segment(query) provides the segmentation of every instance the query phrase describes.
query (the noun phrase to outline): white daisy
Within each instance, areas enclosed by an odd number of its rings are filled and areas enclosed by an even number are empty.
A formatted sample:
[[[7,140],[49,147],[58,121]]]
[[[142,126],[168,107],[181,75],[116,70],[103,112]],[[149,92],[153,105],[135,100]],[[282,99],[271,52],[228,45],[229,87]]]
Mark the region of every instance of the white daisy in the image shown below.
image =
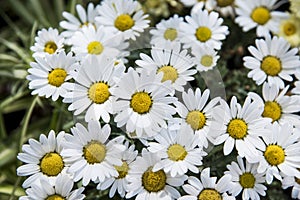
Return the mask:
[[[84,189],[83,187],[73,190],[72,191],[74,184],[73,180],[67,175],[65,173],[64,175],[60,174],[57,178],[54,186],[46,179],[41,179],[39,184],[32,185],[32,187],[27,189],[26,192],[27,196],[20,197],[19,199],[22,200],[39,200],[43,199],[50,200],[83,200],[85,197],[85,195],[81,193],[85,190]]]
[[[282,182],[281,180],[283,190],[284,189],[288,189],[286,188],[292,187],[291,197],[295,199],[300,199],[300,179],[295,177],[296,176],[284,176]]]
[[[288,13],[283,12],[279,11],[275,11],[276,7],[276,0],[254,0],[250,1],[240,0],[235,0],[236,7],[235,9],[237,16],[234,21],[241,26],[244,32],[248,32],[251,29],[256,28],[256,33],[258,37],[264,36],[268,36],[270,32],[277,33],[279,29],[280,21],[284,19],[288,18]]]
[[[263,82],[267,81],[271,84],[275,84],[281,88],[283,88],[284,84],[283,80],[292,81],[293,79],[291,75],[295,73],[295,69],[300,67],[300,61],[297,48],[290,49],[290,45],[287,41],[280,37],[280,38],[274,36],[272,39],[270,35],[264,39],[255,39],[256,47],[252,46],[248,48],[252,56],[247,56],[243,58],[244,62],[244,66],[252,70],[248,73],[248,77],[253,79],[257,85],[261,85]]]
[[[279,36],[284,38],[290,43],[292,47],[300,47],[300,27],[299,18],[298,18],[294,15],[290,14],[288,19],[282,20],[280,24],[279,32],[277,33]]]
[[[180,176],[171,177],[169,173],[165,173],[163,170],[155,171],[154,172],[153,168],[156,163],[160,161],[160,158],[144,149],[142,151],[142,155],[137,157],[136,159],[132,164],[131,170],[129,170],[128,177],[129,184],[127,193],[125,198],[130,198],[136,195],[136,199],[151,200],[155,199],[168,200],[178,199],[180,196],[180,194],[175,187],[179,187],[182,186],[187,177],[186,175]]]
[[[97,8],[99,5],[95,7],[93,3],[89,2],[87,6],[87,12],[85,9],[82,5],[78,4],[76,6],[76,11],[78,15],[78,18],[72,14],[68,12],[64,11],[62,15],[66,20],[60,22],[59,25],[64,29],[66,30],[61,33],[66,39],[66,43],[70,44],[70,39],[76,31],[80,30],[81,28],[85,26],[92,25],[97,29],[98,25],[95,20],[95,17],[99,15],[98,14]]]
[[[82,183],[85,187],[90,181],[96,182],[97,181],[102,182],[106,179],[114,176],[118,176],[118,173],[114,166],[115,165],[119,166],[123,164],[121,158],[126,146],[122,144],[125,137],[121,136],[117,137],[112,140],[108,140],[111,132],[112,131],[108,123],[101,128],[99,121],[89,121],[87,130],[82,124],[78,123],[71,130],[72,134],[66,134],[65,137],[66,141],[63,145],[63,149],[61,153],[65,157],[65,160],[71,165],[67,172],[74,173],[74,181],[76,182],[82,179]]]
[[[194,45],[192,49],[193,59],[194,64],[196,64],[196,67],[199,72],[206,71],[213,69],[217,64],[217,62],[220,57],[221,56],[217,55],[218,52],[214,50],[214,48],[210,46],[206,45],[200,46]]]
[[[227,192],[232,189],[233,184],[231,180],[232,177],[228,174],[223,176],[217,181],[217,177],[210,177],[210,168],[206,168],[202,170],[200,175],[200,179],[197,178],[191,175],[188,179],[188,183],[182,186],[183,190],[188,194],[179,198],[178,200],[196,200],[209,199],[220,200],[218,199],[227,200],[235,200],[235,197],[230,196],[225,192]]]
[[[99,17],[96,17],[96,21],[100,24],[108,27],[113,28],[113,31],[122,35],[126,39],[130,39],[135,40],[145,29],[149,27],[149,22],[151,21],[145,19],[149,16],[145,15],[143,11],[139,2],[132,0],[108,0],[103,2],[98,9]]]
[[[146,137],[146,138],[154,136],[160,131],[162,127],[167,127],[166,120],[172,119],[172,115],[176,113],[176,109],[172,105],[177,99],[168,95],[174,93],[170,81],[161,82],[163,74],[161,73],[157,74],[153,70],[149,75],[144,71],[139,75],[133,68],[129,68],[128,71],[118,83],[118,87],[115,89],[113,94],[118,98],[113,108],[116,113],[114,120],[119,128],[125,126],[126,132],[131,133],[135,132],[136,137],[139,138]]]
[[[185,16],[187,23],[181,23],[180,28],[184,35],[181,41],[185,44],[185,48],[191,47],[194,45],[201,45],[206,44],[218,50],[220,49],[222,44],[221,40],[224,40],[229,32],[227,26],[222,26],[223,20],[222,18],[219,18],[219,14],[213,11],[209,13],[207,10],[199,10],[198,12],[192,13],[191,12],[191,16]]]
[[[104,57],[110,59],[120,56],[122,52],[128,45],[128,43],[125,43],[120,35],[113,34],[108,30],[105,29],[105,27],[101,26],[96,30],[92,25],[82,27],[79,31],[75,32],[71,38],[70,41],[72,45],[71,50],[75,53],[77,58],[81,60],[87,57],[91,57],[95,56]]]
[[[224,174],[228,174],[232,176],[232,180],[234,185],[230,191],[228,192],[230,193],[234,196],[236,196],[242,192],[242,199],[245,200],[250,200],[248,199],[256,200],[260,200],[260,195],[265,197],[267,188],[264,184],[265,182],[265,173],[258,173],[257,170],[258,165],[257,163],[253,164],[243,160],[244,159],[239,156],[237,158],[237,163],[233,161],[230,165],[227,165],[227,169],[230,171],[225,171]]]
[[[59,33],[57,29],[54,29],[50,27],[48,30],[44,28],[42,30],[38,31],[36,38],[35,36],[35,41],[34,46],[31,46],[30,50],[33,51],[33,55],[32,55],[34,58],[39,57],[43,57],[48,54],[52,54],[57,53],[64,50],[63,48],[64,46],[64,37],[61,35]]]
[[[126,149],[124,153],[123,151],[122,160],[123,164],[120,166],[114,166],[118,172],[119,175],[115,177],[108,178],[103,182],[98,184],[97,187],[98,190],[105,190],[110,187],[109,196],[111,199],[115,194],[118,190],[118,194],[123,198],[125,197],[125,193],[129,184],[127,179],[126,178],[131,167],[132,162],[136,159],[138,152],[139,151],[135,150],[135,145],[131,145],[130,148],[127,140],[125,143]]]
[[[181,38],[183,37],[183,33],[182,32],[179,28],[180,24],[183,22],[183,18],[178,16],[176,13],[173,17],[171,17],[168,19],[167,20],[163,19],[158,23],[156,25],[155,29],[150,30],[150,34],[152,35],[150,42],[153,45],[157,44],[161,44],[164,46],[168,45],[167,41],[176,42],[180,42]]]
[[[30,62],[31,68],[28,69],[29,75],[26,76],[29,81],[29,89],[33,90],[31,94],[34,95],[38,94],[40,96],[44,96],[47,98],[52,97],[52,100],[55,101],[59,98],[59,96],[63,97],[68,91],[71,83],[67,82],[73,77],[71,75],[73,71],[77,69],[78,65],[75,60],[71,53],[67,54],[63,51],[57,54],[47,55],[43,58],[39,57],[36,57],[36,62]]]
[[[195,134],[199,139],[199,146],[207,148],[209,139],[213,143],[213,138],[208,134],[211,127],[213,120],[214,122],[213,115],[213,110],[217,103],[218,103],[221,98],[217,97],[208,102],[208,99],[210,94],[210,90],[206,89],[202,94],[201,91],[198,87],[195,92],[191,88],[186,92],[182,92],[182,98],[183,102],[176,102],[176,110],[180,117],[179,124],[186,124],[190,126],[193,130]]]
[[[179,91],[183,91],[186,84],[189,81],[195,80],[193,76],[197,72],[195,69],[191,69],[193,66],[193,62],[191,62],[191,57],[187,54],[187,50],[182,50],[181,52],[181,47],[180,43],[169,43],[169,48],[152,47],[151,52],[151,57],[143,53],[140,54],[140,58],[143,60],[136,60],[135,63],[143,69],[150,73],[153,69],[156,73],[162,73],[163,75],[162,82],[167,81],[172,81],[172,86],[175,90]]]
[[[220,101],[221,105],[216,107],[213,113],[216,121],[212,124],[210,130],[209,134],[216,135],[216,139],[214,142],[215,146],[224,142],[223,151],[225,156],[230,154],[235,146],[236,149],[241,157],[246,157],[247,160],[252,163],[255,162],[256,155],[260,153],[254,147],[264,148],[264,144],[259,136],[266,133],[268,131],[265,127],[271,123],[271,119],[262,117],[263,108],[260,106],[258,106],[256,102],[252,101],[250,97],[246,98],[242,107],[238,102],[236,98],[237,97],[233,96],[230,103],[230,106],[223,100]]]
[[[39,141],[33,139],[29,139],[29,144],[25,144],[21,147],[23,152],[18,154],[17,158],[25,164],[23,164],[17,168],[17,176],[28,176],[28,178],[23,182],[22,187],[27,188],[40,181],[42,179],[48,179],[53,186],[58,175],[62,173],[65,173],[68,167],[68,163],[65,158],[61,153],[62,149],[62,143],[64,140],[65,133],[63,131],[59,132],[57,137],[52,129],[48,135],[48,137],[43,134],[40,135]]]
[[[262,90],[262,98],[257,94],[253,92],[249,92],[248,95],[257,102],[257,106],[263,107],[264,110],[261,116],[271,118],[273,122],[278,122],[281,126],[285,123],[289,123],[293,125],[300,125],[300,116],[296,113],[300,111],[299,96],[297,95],[293,95],[291,96],[286,94],[288,90],[289,86],[285,87],[281,92],[276,85],[271,85],[264,82]]]
[[[266,172],[266,181],[269,185],[273,180],[274,175],[278,180],[282,181],[282,173],[286,176],[294,176],[300,179],[300,171],[298,170],[300,167],[300,158],[299,154],[300,150],[300,143],[298,140],[299,134],[299,130],[293,129],[292,125],[288,124],[284,124],[283,126],[279,126],[279,124],[275,122],[269,128],[271,132],[261,135],[264,141],[265,145],[259,149],[263,154],[259,156],[259,165],[257,169],[258,173]]]
[[[75,111],[73,115],[78,115],[86,110],[85,117],[85,121],[104,119],[102,120],[107,123],[110,121],[110,116],[113,112],[112,106],[116,98],[111,94],[115,88],[118,81],[124,73],[125,68],[124,65],[117,65],[115,66],[112,62],[105,59],[99,59],[95,57],[91,57],[86,59],[81,63],[81,67],[77,74],[74,77],[75,83],[68,89],[70,90],[65,96],[63,102],[72,104],[67,109],[71,111]]]
[[[157,141],[155,142],[149,142],[149,146],[148,149],[150,152],[155,154],[162,159],[155,164],[152,171],[157,171],[163,169],[165,173],[169,173],[173,177],[186,174],[188,170],[198,174],[199,169],[196,167],[202,165],[202,158],[207,155],[202,149],[202,147],[197,147],[198,143],[199,143],[198,138],[190,127],[184,124],[180,128],[179,130],[162,129],[162,131],[153,138]]]

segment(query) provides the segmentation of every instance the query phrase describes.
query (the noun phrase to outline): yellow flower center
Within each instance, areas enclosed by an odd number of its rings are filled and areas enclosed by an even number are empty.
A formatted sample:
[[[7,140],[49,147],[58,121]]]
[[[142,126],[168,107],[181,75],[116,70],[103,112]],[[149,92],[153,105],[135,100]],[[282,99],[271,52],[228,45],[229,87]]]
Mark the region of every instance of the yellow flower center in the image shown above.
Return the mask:
[[[256,178],[255,180],[255,178],[253,174],[252,173],[246,172],[247,173],[243,173],[241,176],[240,174],[240,179],[239,181],[242,187],[245,188],[254,188]]]
[[[203,56],[202,57],[200,62],[203,66],[207,67],[211,67],[213,63],[213,57],[209,55],[205,55]]]
[[[171,80],[173,84],[176,80],[177,80],[178,76],[177,70],[172,66],[164,66],[160,68],[156,71],[158,72],[156,73],[163,72],[163,75],[162,82],[169,80]]]
[[[177,38],[177,30],[173,28],[168,28],[164,33],[164,38],[167,40],[173,41],[174,40]]]
[[[54,152],[50,152],[50,153],[45,154],[43,158],[42,158],[40,162],[40,166],[41,172],[49,176],[56,176],[62,171],[64,167],[64,163],[62,158],[58,153]]]
[[[114,166],[117,171],[118,171],[119,175],[117,178],[117,179],[121,179],[125,178],[125,177],[128,173],[129,167],[128,165],[124,160],[121,166]]]
[[[267,117],[272,119],[274,121],[272,122],[279,120],[281,117],[282,110],[280,105],[275,101],[266,101],[264,106],[264,110],[262,114],[263,117]]]
[[[54,195],[49,196],[45,199],[48,200],[64,200],[66,199],[61,196],[56,194]]]
[[[46,43],[44,47],[44,52],[46,52],[50,54],[56,53],[54,52],[57,50],[57,46],[55,42],[51,41],[50,41]]]
[[[136,92],[134,95],[133,93],[130,103],[131,108],[136,112],[140,114],[145,114],[145,113],[149,112],[150,109],[152,105],[152,101],[151,97],[148,93],[144,92]]]
[[[102,53],[104,48],[102,44],[98,41],[93,41],[89,43],[87,47],[88,53],[89,54],[98,55]]]
[[[91,100],[92,101],[97,104],[101,104],[108,100],[110,96],[109,87],[106,83],[100,82],[99,82],[91,85],[88,91],[88,96]]]
[[[114,26],[121,31],[125,31],[133,27],[135,22],[134,21],[130,15],[126,14],[121,14],[123,15],[120,15],[115,19]]]
[[[56,87],[60,87],[64,82],[67,75],[67,73],[64,69],[58,68],[54,69],[48,74],[48,82],[49,84],[54,86]]]
[[[217,6],[221,7],[225,7],[229,6],[233,4],[234,0],[217,0]]]
[[[278,145],[272,144],[268,146],[267,147],[264,153],[264,156],[267,161],[271,166],[275,166],[280,164],[284,162],[285,158],[285,153],[282,147]]]
[[[271,56],[267,56],[263,58],[261,65],[261,69],[268,75],[272,76],[276,76],[281,72],[282,68],[281,62],[277,57]]]
[[[218,192],[214,189],[203,189],[200,193],[198,197],[199,200],[222,200],[222,197],[219,192]]]
[[[283,26],[283,30],[285,34],[285,35],[290,36],[296,33],[297,30],[295,25],[293,24],[295,23],[290,22],[286,22]]]
[[[187,152],[184,147],[179,144],[175,144],[171,145],[168,149],[167,152],[169,159],[173,161],[177,161],[184,160],[185,156],[186,158]]]
[[[206,122],[206,118],[204,114],[200,111],[194,110],[196,111],[191,111],[187,114],[186,121],[192,128],[194,130],[198,130],[203,128]]]
[[[270,11],[267,8],[263,7],[258,7],[254,9],[251,14],[251,17],[253,21],[260,25],[263,25],[267,23],[271,17]]]
[[[204,42],[208,41],[211,37],[212,33],[210,29],[207,27],[204,26],[202,27],[197,28],[196,33],[196,35],[195,33],[197,39],[202,42]]]
[[[243,139],[247,134],[247,129],[248,129],[247,125],[244,120],[240,119],[232,119],[229,123],[227,127],[227,131],[230,136],[235,139]]]
[[[106,154],[106,146],[101,143],[97,141],[93,141],[93,140],[87,144],[83,149],[83,155],[85,159],[86,159],[89,164],[101,163],[105,158]]]
[[[164,189],[165,185],[166,185],[166,180],[167,178],[165,172],[162,170],[160,170],[156,172],[152,172],[152,167],[150,167],[147,171],[143,173],[142,178],[142,184],[146,191],[147,190],[149,192],[158,192]]]

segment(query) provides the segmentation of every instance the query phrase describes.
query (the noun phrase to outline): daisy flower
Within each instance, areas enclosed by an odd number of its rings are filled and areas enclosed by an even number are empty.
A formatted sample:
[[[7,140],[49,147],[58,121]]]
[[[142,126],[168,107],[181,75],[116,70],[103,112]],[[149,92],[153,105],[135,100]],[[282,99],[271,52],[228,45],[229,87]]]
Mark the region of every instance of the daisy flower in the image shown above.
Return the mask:
[[[160,158],[144,149],[142,151],[142,155],[137,157],[135,161],[132,164],[131,170],[129,170],[128,174],[128,178],[129,183],[126,198],[130,198],[136,195],[136,199],[151,200],[155,199],[170,200],[178,199],[180,196],[180,194],[175,187],[181,187],[187,178],[187,175],[171,177],[169,173],[166,173],[162,170],[154,171],[153,168],[156,163],[160,161]]]
[[[231,162],[231,164],[226,166],[229,171],[224,172],[224,174],[228,174],[232,176],[233,185],[234,185],[230,191],[228,192],[230,193],[234,196],[236,196],[242,192],[242,199],[245,200],[253,199],[258,200],[260,199],[260,195],[265,197],[267,188],[264,184],[265,182],[265,174],[263,173],[258,173],[257,171],[258,163],[252,164],[246,161],[244,163],[243,158],[242,159],[239,155],[237,158],[237,163],[235,162]]]
[[[22,152],[18,154],[17,158],[25,164],[23,164],[17,168],[17,176],[30,176],[23,182],[22,187],[27,188],[40,181],[42,179],[48,179],[53,186],[59,174],[66,172],[68,167],[68,163],[65,158],[61,153],[62,149],[62,143],[64,139],[65,132],[62,131],[56,136],[54,131],[52,129],[47,136],[43,134],[41,134],[38,141],[34,139],[29,139],[29,144],[24,144],[22,147]]]
[[[156,155],[162,159],[156,163],[153,168],[153,171],[157,171],[163,169],[165,173],[170,173],[171,176],[174,177],[178,175],[184,175],[189,170],[195,173],[199,172],[198,166],[202,165],[202,157],[207,155],[201,148],[197,146],[199,142],[197,137],[189,126],[185,125],[181,125],[180,129],[175,131],[168,129],[163,129],[159,134],[154,137],[155,142],[149,142],[148,150]]]
[[[125,143],[126,149],[123,153],[122,156],[122,160],[123,164],[119,166],[114,166],[116,170],[117,170],[119,175],[115,177],[108,178],[103,182],[98,184],[97,187],[98,190],[105,190],[110,187],[109,196],[111,199],[115,194],[118,190],[118,194],[123,198],[125,197],[125,193],[129,184],[127,178],[126,178],[131,167],[132,162],[136,159],[138,152],[139,151],[135,150],[135,145],[133,145],[129,146],[129,142],[127,140]]]
[[[206,44],[218,50],[220,49],[222,44],[221,40],[224,40],[229,32],[227,26],[221,26],[223,19],[219,18],[219,14],[213,11],[209,13],[207,10],[200,10],[197,12],[192,12],[190,16],[185,17],[187,23],[181,23],[180,28],[184,35],[181,42],[185,44],[185,48],[193,47],[191,46],[196,45],[201,45]]]
[[[99,121],[89,121],[87,130],[82,124],[78,123],[71,130],[73,135],[69,134],[65,135],[66,142],[64,142],[63,147],[64,147],[61,153],[65,158],[70,165],[68,172],[73,173],[75,182],[82,180],[83,186],[87,186],[90,181],[97,182],[95,181],[103,182],[107,178],[114,177],[119,175],[117,170],[115,169],[114,165],[121,166],[123,163],[121,159],[126,146],[122,144],[125,137],[121,136],[117,137],[112,140],[108,140],[111,130],[109,123],[101,127]]]
[[[80,30],[81,28],[85,26],[92,25],[97,29],[98,25],[95,21],[95,17],[99,15],[98,14],[97,8],[99,5],[95,7],[93,3],[89,2],[87,6],[87,12],[85,9],[82,5],[78,4],[76,6],[76,13],[78,14],[78,18],[72,14],[68,12],[64,11],[61,15],[66,19],[62,21],[58,24],[64,29],[66,30],[61,33],[66,39],[66,43],[70,44],[70,39],[76,31]]]
[[[294,15],[292,15],[290,14],[288,19],[282,20],[280,24],[280,26],[278,34],[279,36],[284,38],[290,43],[292,47],[299,47],[300,45],[300,27],[299,18],[298,18]]]
[[[253,1],[236,0],[235,2],[236,6],[235,10],[237,15],[235,21],[238,25],[242,27],[244,32],[247,32],[252,29],[256,27],[256,34],[260,37],[264,36],[268,36],[270,32],[277,33],[279,29],[280,21],[284,19],[288,18],[288,14],[280,11],[275,11],[276,7],[276,0],[251,0]]]
[[[33,90],[31,94],[34,95],[38,94],[40,96],[44,96],[47,98],[51,97],[54,102],[59,98],[59,96],[63,97],[68,91],[71,83],[67,82],[73,77],[71,75],[73,71],[77,69],[78,65],[75,60],[71,53],[66,54],[63,50],[61,53],[50,55],[45,55],[45,58],[40,57],[36,57],[36,62],[30,62],[31,68],[28,69],[29,74],[26,78],[30,81],[29,84],[29,89]]]
[[[150,30],[150,34],[152,35],[150,43],[153,45],[158,44],[162,44],[163,46],[167,46],[167,41],[176,42],[180,42],[180,41],[183,36],[183,35],[180,29],[179,28],[180,24],[183,22],[183,18],[178,16],[176,13],[173,17],[171,17],[168,19],[167,20],[163,19],[158,23],[156,25],[155,29]]]
[[[114,91],[113,95],[117,96],[117,100],[113,107],[116,114],[114,120],[119,128],[125,126],[126,132],[131,133],[135,132],[136,137],[139,138],[145,137],[147,138],[156,135],[163,127],[167,127],[166,120],[172,119],[172,115],[176,113],[176,109],[172,105],[177,99],[168,95],[174,93],[170,81],[161,82],[163,75],[162,73],[156,74],[155,70],[148,74],[144,71],[139,75],[133,68],[129,68],[128,71],[118,83],[118,87]]]
[[[116,57],[120,56],[123,49],[127,48],[128,43],[124,43],[122,38],[120,35],[110,34],[112,33],[104,28],[106,27],[101,26],[96,30],[92,25],[88,25],[83,27],[78,31],[74,33],[70,40],[72,46],[71,49],[76,55],[80,60],[87,57],[99,56],[106,57],[112,59]]]
[[[190,68],[194,67],[190,57],[187,53],[187,50],[182,50],[181,52],[181,47],[180,43],[169,43],[168,48],[152,47],[151,52],[151,57],[143,53],[140,54],[140,58],[143,60],[136,60],[135,63],[140,67],[145,70],[149,73],[154,70],[157,73],[162,73],[163,75],[162,82],[167,81],[172,81],[172,86],[175,90],[179,91],[183,91],[186,84],[189,81],[195,80],[193,76],[197,71]]]
[[[110,121],[110,116],[113,112],[112,106],[116,98],[111,94],[115,88],[118,81],[124,73],[125,68],[124,65],[118,65],[114,66],[112,62],[105,59],[99,59],[95,57],[91,57],[82,62],[80,70],[74,76],[75,83],[69,88],[70,90],[65,96],[63,102],[67,103],[71,103],[67,110],[74,111],[74,115],[78,115],[85,111],[85,121],[104,119],[102,120],[107,123]]]
[[[150,20],[145,20],[149,15],[145,15],[138,1],[130,0],[108,0],[103,2],[98,9],[98,12],[100,16],[96,17],[96,21],[105,26],[112,28],[115,33],[124,36],[124,39],[130,39],[135,40],[145,29],[149,27]]]
[[[241,157],[246,157],[247,160],[252,163],[254,162],[258,152],[255,147],[263,148],[264,144],[259,136],[266,133],[268,131],[265,127],[271,123],[271,119],[262,117],[263,107],[258,106],[256,102],[252,101],[250,97],[246,98],[242,107],[238,102],[234,95],[231,99],[230,106],[223,100],[220,101],[221,105],[216,107],[213,113],[216,121],[211,125],[210,132],[209,134],[215,135],[217,136],[214,142],[215,146],[224,142],[223,151],[225,156],[230,154],[235,147]]]
[[[290,49],[290,44],[283,38],[279,38],[275,36],[272,39],[270,35],[264,39],[255,39],[256,47],[252,46],[248,48],[252,56],[247,56],[243,58],[245,67],[252,70],[248,73],[248,77],[253,79],[257,85],[261,85],[263,82],[267,81],[271,84],[275,84],[282,89],[284,86],[284,80],[288,81],[292,81],[293,79],[291,75],[295,73],[296,68],[300,68],[300,61],[297,48]]]
[[[50,200],[83,200],[85,197],[85,195],[81,193],[85,190],[84,189],[83,187],[73,190],[72,191],[74,184],[73,180],[67,175],[65,173],[64,175],[60,174],[57,178],[54,186],[46,179],[41,179],[39,184],[32,185],[32,187],[27,189],[26,192],[27,196],[20,197],[20,200],[39,200],[43,199]]]
[[[258,173],[266,172],[266,181],[269,185],[273,180],[274,175],[278,180],[282,181],[282,173],[286,176],[294,176],[300,179],[300,171],[298,170],[300,167],[300,157],[298,152],[300,152],[300,144],[298,140],[299,134],[299,130],[295,129],[289,124],[285,124],[281,126],[277,123],[272,123],[269,128],[271,132],[261,135],[263,139],[265,145],[259,149],[263,154],[259,156],[259,164],[257,169]]]
[[[217,177],[210,177],[210,168],[206,168],[201,171],[200,178],[200,180],[194,176],[190,176],[188,179],[188,183],[182,186],[183,190],[188,194],[179,198],[178,200],[197,200],[211,199],[218,200],[216,199],[229,200],[235,200],[235,198],[230,196],[229,197],[227,193],[225,193],[232,189],[233,184],[231,180],[231,176],[227,174],[227,175],[222,176],[217,182]]]
[[[191,127],[195,134],[199,139],[199,146],[207,148],[209,139],[213,143],[213,140],[208,133],[213,121],[214,121],[213,116],[213,110],[217,103],[218,103],[221,98],[217,97],[208,102],[208,99],[210,94],[210,90],[206,89],[202,94],[201,91],[198,87],[194,92],[191,88],[186,92],[182,92],[182,97],[183,103],[179,102],[180,101],[176,102],[176,110],[180,117],[179,124],[185,124]]]
[[[286,188],[292,187],[291,197],[295,199],[300,199],[300,179],[295,177],[296,176],[284,176],[282,182],[281,180],[283,190],[284,189],[288,189]]]
[[[214,48],[206,45],[204,46],[195,46],[197,45],[193,46],[192,51],[194,64],[196,64],[196,67],[199,72],[206,71],[213,69],[217,64],[217,62],[220,57],[221,56],[217,55],[217,51],[214,50]]]
[[[50,28],[48,29],[43,28],[42,30],[38,31],[36,38],[35,36],[35,41],[34,46],[32,46],[31,45],[30,50],[33,51],[33,55],[32,55],[34,58],[39,57],[43,57],[48,54],[52,54],[57,53],[61,51],[64,51],[63,46],[64,48],[64,37],[61,35],[59,33],[57,29]]]

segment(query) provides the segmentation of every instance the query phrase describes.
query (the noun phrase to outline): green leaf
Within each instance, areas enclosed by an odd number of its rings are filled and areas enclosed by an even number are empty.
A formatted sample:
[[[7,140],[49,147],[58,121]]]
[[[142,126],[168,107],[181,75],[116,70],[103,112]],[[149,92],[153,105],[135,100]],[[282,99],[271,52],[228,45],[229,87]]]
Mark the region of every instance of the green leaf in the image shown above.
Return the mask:
[[[0,193],[6,194],[9,195],[13,192],[14,188],[14,186],[12,185],[3,185],[1,186],[0,187]],[[14,195],[19,197],[20,196],[24,196],[25,194],[24,189],[20,187],[17,187],[15,190]]]

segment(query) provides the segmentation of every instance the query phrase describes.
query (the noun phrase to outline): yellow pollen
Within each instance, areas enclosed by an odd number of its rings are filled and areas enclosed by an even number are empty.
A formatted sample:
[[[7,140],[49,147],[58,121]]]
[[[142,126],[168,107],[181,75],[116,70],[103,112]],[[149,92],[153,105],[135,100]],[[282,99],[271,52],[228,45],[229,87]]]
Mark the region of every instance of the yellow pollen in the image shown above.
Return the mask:
[[[233,4],[234,0],[217,0],[217,6],[220,7],[225,7],[229,6]]]
[[[64,200],[66,199],[61,196],[56,194],[54,195],[49,196],[44,200]]]
[[[173,28],[168,28],[164,33],[164,38],[167,40],[173,41],[174,40],[177,38],[177,30]]]
[[[42,158],[40,162],[40,166],[41,172],[47,175],[48,176],[56,176],[62,171],[64,167],[64,163],[62,158],[58,153],[54,152],[50,152],[50,153],[45,154],[43,158]]]
[[[267,162],[272,166],[276,166],[284,162],[285,158],[285,153],[282,147],[278,145],[272,144],[268,146],[267,147],[264,153],[264,156]]]
[[[255,180],[256,180],[253,174],[248,172],[243,173],[241,176],[240,174],[240,179],[239,181],[242,187],[245,188],[254,188],[255,184]]]
[[[285,34],[285,35],[290,36],[296,33],[297,30],[295,24],[294,24],[291,22],[286,22],[283,26],[283,30]]]
[[[67,72],[65,70],[60,68],[55,68],[57,69],[53,69],[48,75],[48,83],[53,86],[58,87],[60,87],[64,82],[67,75]]]
[[[167,152],[169,159],[173,161],[177,161],[184,160],[185,156],[186,158],[187,152],[184,147],[179,144],[175,144],[171,145],[168,149]]]
[[[204,114],[200,111],[194,110],[196,111],[191,111],[187,114],[186,121],[192,128],[194,130],[198,130],[203,128],[206,122],[206,118]]]
[[[135,22],[134,21],[130,15],[126,14],[121,14],[123,15],[120,15],[115,19],[114,26],[121,31],[125,31],[133,27]]]
[[[251,14],[251,17],[253,21],[260,25],[263,25],[267,23],[271,17],[270,12],[267,8],[263,7],[258,7],[254,9]]]
[[[89,43],[87,47],[88,53],[89,54],[98,55],[102,53],[104,48],[102,44],[98,41],[93,41]]]
[[[118,171],[119,175],[117,178],[117,179],[121,179],[125,178],[125,177],[128,173],[129,167],[128,165],[124,160],[123,163],[121,166],[114,166],[117,171]]]
[[[247,134],[247,129],[248,129],[247,125],[244,120],[240,119],[232,119],[229,123],[227,127],[227,131],[230,136],[235,139],[243,139]]]
[[[162,72],[163,72],[163,75],[162,82],[169,80],[171,80],[173,84],[176,80],[177,80],[178,76],[177,70],[172,66],[163,66],[157,70],[157,73]]]
[[[100,82],[99,82],[91,85],[88,91],[88,96],[91,100],[92,101],[97,104],[101,104],[105,102],[109,99],[110,96],[109,87],[106,83]]]
[[[86,159],[89,164],[101,163],[105,158],[106,154],[106,146],[101,143],[97,141],[92,140],[92,141],[87,144],[83,149],[83,155],[85,159]]]
[[[219,192],[218,192],[214,189],[203,189],[200,193],[198,197],[199,200],[222,200],[222,197]]]
[[[146,191],[147,190],[149,192],[158,192],[164,189],[164,188],[166,184],[166,180],[167,178],[165,172],[162,170],[160,170],[156,172],[152,172],[152,168],[151,166],[148,170],[143,173],[142,178],[142,184]]]
[[[204,26],[202,27],[197,28],[196,33],[195,32],[196,37],[199,41],[204,42],[208,41],[211,37],[212,33],[210,29],[207,27]]]
[[[144,92],[135,92],[137,93],[133,94],[130,102],[130,105],[133,110],[134,111],[140,114],[144,114],[148,112],[149,112],[150,109],[152,105],[152,101],[151,97],[148,93]]]
[[[272,76],[276,76],[281,72],[282,68],[281,62],[277,57],[271,56],[267,56],[263,58],[261,65],[261,69],[268,75]]]
[[[48,52],[46,53],[52,54],[56,52],[57,48],[57,46],[55,42],[51,41],[50,41],[46,43],[44,47],[44,52]]]
[[[275,101],[266,101],[264,106],[264,110],[262,114],[263,117],[267,117],[272,119],[274,121],[272,122],[279,120],[281,117],[282,110],[280,105]]]
[[[213,57],[209,55],[205,55],[201,57],[201,61],[200,62],[203,66],[207,67],[211,67],[213,63]]]

